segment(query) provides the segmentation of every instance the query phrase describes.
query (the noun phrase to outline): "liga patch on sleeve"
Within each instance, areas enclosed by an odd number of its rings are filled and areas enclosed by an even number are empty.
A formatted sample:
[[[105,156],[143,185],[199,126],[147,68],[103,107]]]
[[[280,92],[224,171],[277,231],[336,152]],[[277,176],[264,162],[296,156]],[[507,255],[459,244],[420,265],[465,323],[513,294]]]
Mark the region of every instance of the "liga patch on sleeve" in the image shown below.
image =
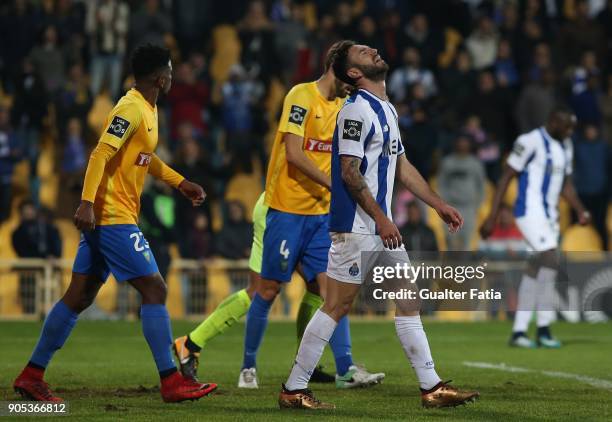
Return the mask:
[[[342,138],[345,139],[359,142],[361,137],[362,129],[363,122],[349,119],[345,119],[343,127]]]
[[[518,156],[521,156],[525,149],[526,148],[522,145],[518,143],[515,143],[511,152]]]
[[[115,116],[112,121],[107,130],[107,133],[112,135],[120,139],[122,139],[128,128],[131,123],[127,120],[118,116]]]
[[[292,105],[291,110],[289,116],[289,122],[301,125],[304,121],[307,110],[306,109],[296,105]]]

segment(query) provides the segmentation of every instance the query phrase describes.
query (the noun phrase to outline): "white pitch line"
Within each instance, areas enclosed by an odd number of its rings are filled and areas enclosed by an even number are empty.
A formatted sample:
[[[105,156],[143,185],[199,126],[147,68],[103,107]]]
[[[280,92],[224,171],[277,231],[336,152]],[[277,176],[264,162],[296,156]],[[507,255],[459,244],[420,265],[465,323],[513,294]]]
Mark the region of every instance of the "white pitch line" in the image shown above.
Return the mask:
[[[612,390],[612,381],[576,374],[568,373],[557,371],[539,371],[521,367],[509,366],[503,363],[497,364],[485,362],[472,362],[467,361],[463,362],[464,366],[486,369],[500,370],[500,371],[516,373],[538,373],[549,377],[569,379],[581,382],[597,388],[602,388]]]

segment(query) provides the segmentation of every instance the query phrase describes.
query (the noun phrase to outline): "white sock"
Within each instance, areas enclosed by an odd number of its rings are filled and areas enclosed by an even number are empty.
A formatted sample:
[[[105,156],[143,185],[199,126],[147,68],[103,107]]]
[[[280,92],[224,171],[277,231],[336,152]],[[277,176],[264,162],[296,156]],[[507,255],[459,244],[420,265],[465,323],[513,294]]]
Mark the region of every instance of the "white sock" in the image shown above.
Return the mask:
[[[306,327],[295,361],[285,387],[289,390],[306,389],[311,376],[323,353],[325,347],[332,335],[338,323],[328,315],[318,309]]]
[[[421,389],[429,390],[441,381],[440,377],[436,373],[427,338],[423,328],[420,316],[396,316],[395,321],[396,331],[405,353],[415,371],[420,384]]]
[[[545,267],[541,267],[537,276],[537,327],[544,327],[548,326],[555,321],[556,317],[555,304],[555,284],[558,270]]]
[[[516,311],[513,328],[513,332],[527,332],[528,328],[533,312],[536,308],[536,299],[537,287],[536,280],[532,277],[524,273],[519,287],[518,294],[517,310]]]

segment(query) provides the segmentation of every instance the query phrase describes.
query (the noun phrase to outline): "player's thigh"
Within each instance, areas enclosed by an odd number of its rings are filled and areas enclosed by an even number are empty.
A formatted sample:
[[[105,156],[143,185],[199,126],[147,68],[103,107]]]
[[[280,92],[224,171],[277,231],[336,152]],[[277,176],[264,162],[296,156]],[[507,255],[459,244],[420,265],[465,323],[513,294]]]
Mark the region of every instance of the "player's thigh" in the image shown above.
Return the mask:
[[[300,263],[304,278],[308,283],[319,282],[327,278],[323,275],[327,272],[328,259],[328,255],[331,244],[331,239],[328,230],[328,219],[327,215],[316,215],[314,216],[306,216],[306,220],[304,229],[305,241],[302,254],[300,259]]]
[[[366,234],[352,233],[331,233],[331,246],[328,253],[327,275],[331,278],[345,283],[360,284],[364,281],[364,274],[367,274],[369,268],[372,264],[372,259],[376,254],[382,250],[382,242],[378,236]]]
[[[335,321],[339,321],[344,316],[348,314],[353,302],[359,291],[361,286],[360,284],[341,282],[343,281],[336,280],[328,276],[326,283],[326,297],[322,308],[324,312],[332,317]]]
[[[247,293],[251,301],[253,297],[259,286],[261,278],[259,272],[256,272],[251,269],[249,272],[249,277],[248,284],[246,290]]]
[[[415,281],[406,276],[408,272],[408,268],[412,265],[404,245],[401,245],[399,248],[391,250],[384,248],[384,250],[376,253],[373,259],[372,266],[383,269],[378,271],[382,274],[389,274],[390,276],[383,278],[382,282],[376,283],[377,287],[388,293],[394,293],[393,297],[401,297],[401,299],[395,299],[394,302],[396,312],[396,316],[411,316],[418,315],[421,306],[421,302],[418,292],[418,286]],[[405,293],[412,290],[414,299],[408,298]],[[387,272],[386,268],[400,269],[399,274],[396,270]]]
[[[533,215],[527,215],[516,219],[516,224],[531,250],[535,252],[542,252],[554,249],[557,249],[559,241],[559,232],[557,224],[551,221],[544,215],[537,214]]]
[[[302,230],[305,223],[305,216],[287,213],[272,209],[269,209],[266,218],[266,225],[263,237],[263,256],[261,270],[261,278],[267,280],[273,280],[279,282],[289,282],[302,252],[303,244]]]
[[[110,270],[118,282],[122,282],[141,278],[145,278],[151,280],[156,280],[161,277],[154,276],[159,271],[153,254],[147,241],[137,225],[110,225],[97,227],[95,231],[99,231],[99,248]]]

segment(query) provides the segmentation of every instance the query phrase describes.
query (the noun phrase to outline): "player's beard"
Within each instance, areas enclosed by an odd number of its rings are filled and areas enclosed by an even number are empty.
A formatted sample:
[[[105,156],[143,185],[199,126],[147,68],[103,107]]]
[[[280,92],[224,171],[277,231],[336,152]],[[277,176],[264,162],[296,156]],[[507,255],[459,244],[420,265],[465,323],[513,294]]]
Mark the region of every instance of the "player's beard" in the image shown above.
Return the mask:
[[[387,63],[381,60],[381,64],[377,65],[376,64],[370,65],[364,65],[358,66],[359,70],[363,73],[364,77],[372,81],[376,82],[385,80],[389,67]]]

